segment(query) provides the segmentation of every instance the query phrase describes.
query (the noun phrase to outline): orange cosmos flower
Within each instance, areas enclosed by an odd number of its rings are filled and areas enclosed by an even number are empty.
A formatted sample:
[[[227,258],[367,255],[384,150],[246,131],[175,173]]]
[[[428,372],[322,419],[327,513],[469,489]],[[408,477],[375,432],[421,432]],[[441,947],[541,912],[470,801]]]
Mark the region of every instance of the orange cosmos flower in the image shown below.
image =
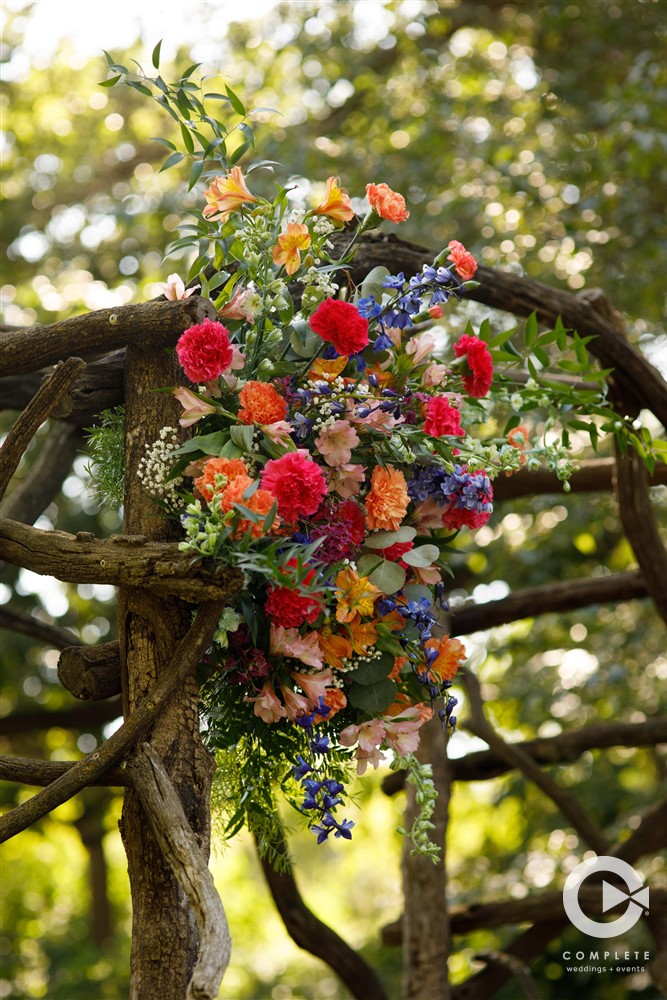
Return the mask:
[[[287,226],[287,231],[278,237],[277,244],[273,251],[273,260],[275,264],[284,265],[288,275],[292,274],[299,268],[301,260],[300,252],[311,246],[311,238],[307,226],[303,224],[291,222]]]
[[[226,222],[232,212],[237,210],[245,203],[255,203],[259,200],[248,190],[240,167],[236,166],[225,176],[215,177],[211,185],[204,193],[207,204],[202,213],[204,218]]]
[[[436,650],[438,654],[436,659],[429,666],[429,674],[434,676],[437,681],[451,680],[457,672],[461,661],[466,659],[466,651],[464,646],[458,639],[453,639],[448,636],[443,636],[442,639],[430,638],[425,644],[427,648]]]
[[[371,488],[366,499],[367,526],[372,530],[395,531],[399,528],[406,512],[409,501],[406,482],[402,472],[389,465],[384,468],[376,466],[373,472],[371,480]]]
[[[237,418],[244,424],[257,424],[264,425],[283,420],[287,412],[287,402],[271,384],[256,381],[249,381],[238,394],[241,407]]]
[[[336,576],[336,585],[338,589],[335,594],[337,605],[336,617],[337,621],[347,623],[358,622],[360,616],[370,617],[373,613],[375,600],[383,593],[365,577],[361,577],[352,569],[347,567]]]
[[[337,221],[345,222],[351,220],[355,214],[349,197],[339,186],[339,182],[337,177],[328,177],[324,201],[313,210],[313,214],[325,215]]]

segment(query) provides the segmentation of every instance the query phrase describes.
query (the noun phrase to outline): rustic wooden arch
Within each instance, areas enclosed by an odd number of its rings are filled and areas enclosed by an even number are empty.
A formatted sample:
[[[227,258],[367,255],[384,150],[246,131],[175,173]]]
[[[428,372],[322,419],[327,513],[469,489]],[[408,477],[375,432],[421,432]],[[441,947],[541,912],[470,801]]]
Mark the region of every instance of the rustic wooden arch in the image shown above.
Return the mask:
[[[88,313],[50,326],[3,330],[0,345],[3,408],[22,410],[0,451],[0,499],[30,441],[45,418],[58,418],[48,446],[37,459],[26,484],[9,493],[0,507],[0,559],[66,581],[117,585],[119,641],[91,649],[76,644],[69,633],[3,607],[0,624],[61,649],[60,680],[100,718],[114,716],[108,699],[121,691],[124,723],[114,735],[81,762],[65,764],[7,756],[0,758],[0,778],[44,787],[37,795],[0,818],[0,839],[14,836],[89,784],[125,786],[126,794],[121,830],[127,853],[133,908],[132,999],[215,998],[229,958],[229,931],[208,868],[212,761],[200,740],[194,668],[206,648],[225,602],[241,585],[241,574],[191,561],[179,552],[173,527],[142,494],[136,471],[145,447],[165,424],[177,424],[178,403],[153,388],[178,382],[172,347],[186,327],[216,314],[211,302],[196,296],[180,302],[157,301]],[[565,925],[559,893],[547,892],[462,910],[446,906],[446,866],[410,856],[403,856],[405,910],[401,922],[384,929],[384,942],[403,945],[405,998],[479,1000],[492,995],[514,975],[530,995],[529,963]],[[444,843],[450,782],[484,779],[517,768],[555,804],[567,822],[592,849],[633,862],[667,845],[667,803],[657,804],[623,842],[614,844],[577,799],[544,770],[544,765],[571,761],[591,747],[654,746],[667,740],[667,718],[653,718],[643,723],[588,726],[553,738],[508,745],[486,720],[478,683],[470,673],[465,678],[471,712],[467,724],[490,748],[449,764],[434,731],[425,730],[422,753],[433,762],[440,793],[435,835]],[[595,603],[651,597],[667,624],[667,557],[651,507],[646,472],[633,452],[586,463],[572,479],[572,492],[616,489],[621,519],[640,568],[600,579],[552,583],[476,607],[470,605],[451,615],[450,631],[455,636],[551,611],[566,611]],[[667,427],[667,383],[626,338],[620,319],[601,292],[573,294],[483,266],[472,299],[523,317],[534,311],[551,326],[560,315],[566,326],[594,339],[588,347],[612,373],[615,406],[632,415],[645,406]],[[102,409],[123,401],[127,411],[125,520],[122,533],[107,539],[38,530],[31,526],[61,485],[84,426]],[[314,917],[299,895],[291,865],[280,875],[266,862],[265,875],[281,916],[296,943],[330,964],[357,998],[381,1000],[387,996],[377,975],[337,934]],[[485,955],[486,968],[452,991],[445,972],[451,934],[518,922],[531,924],[502,955]],[[410,275],[432,259],[432,252],[392,237],[371,235],[349,271],[356,282],[380,263]],[[651,972],[657,984],[666,985],[667,892],[652,892],[650,926],[657,944]],[[497,484],[497,501],[559,490],[553,475],[521,472]],[[384,782],[387,795],[399,790],[402,776],[393,775]],[[650,483],[667,483],[667,467],[659,466]],[[26,724],[25,717],[6,721],[10,732]],[[288,858],[286,843],[273,847]],[[415,809],[409,792],[407,811]]]

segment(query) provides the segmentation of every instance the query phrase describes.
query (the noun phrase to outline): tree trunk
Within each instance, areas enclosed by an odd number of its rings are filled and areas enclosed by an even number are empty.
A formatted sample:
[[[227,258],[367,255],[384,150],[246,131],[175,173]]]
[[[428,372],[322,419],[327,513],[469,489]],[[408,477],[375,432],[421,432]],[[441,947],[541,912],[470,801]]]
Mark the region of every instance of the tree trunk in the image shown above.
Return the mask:
[[[421,728],[419,749],[416,754],[421,761],[432,763],[433,779],[439,795],[431,821],[436,825],[430,837],[441,849],[441,856],[437,864],[427,857],[411,854],[411,842],[406,839],[403,849],[402,864],[404,907],[402,930],[403,952],[403,1000],[449,1000],[450,994],[448,981],[447,960],[450,948],[450,932],[446,901],[445,837],[447,828],[450,791],[449,763],[446,752],[446,739],[437,716]],[[414,786],[408,781],[404,827],[409,830],[417,812]]]
[[[127,855],[133,910],[130,1000],[184,1000],[197,955],[198,934],[194,916],[153,835],[135,792],[127,789],[120,830]],[[136,472],[146,446],[156,440],[163,425],[177,425],[179,407],[175,400],[154,391],[157,387],[177,384],[178,376],[173,355],[132,345],[127,350],[125,384],[126,412],[126,486],[124,532],[144,534],[151,540],[172,540],[179,530],[173,521],[159,515],[159,509],[145,496]],[[123,702],[126,716],[153,686],[190,623],[192,607],[175,598],[157,597],[140,588],[122,588],[119,595],[119,629]],[[150,739],[163,761],[182,802],[184,810],[207,859],[210,845],[210,790],[214,764],[199,737],[198,686],[192,677],[159,717]]]

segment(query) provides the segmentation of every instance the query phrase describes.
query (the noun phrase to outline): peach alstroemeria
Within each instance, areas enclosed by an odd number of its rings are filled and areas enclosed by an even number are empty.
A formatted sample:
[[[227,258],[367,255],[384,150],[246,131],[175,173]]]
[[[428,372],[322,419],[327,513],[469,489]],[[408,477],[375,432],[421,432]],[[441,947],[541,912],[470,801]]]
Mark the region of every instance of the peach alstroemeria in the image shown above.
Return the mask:
[[[290,689],[286,685],[281,688],[287,716],[291,721],[295,721],[302,716],[308,713],[310,707],[308,699]]]
[[[283,445],[287,445],[291,439],[292,427],[290,423],[284,420],[280,420],[267,424],[261,425],[262,431],[276,444]]]
[[[430,355],[436,345],[436,338],[431,332],[426,331],[411,338],[407,343],[405,347],[406,354],[413,355],[413,364],[417,365]]]
[[[230,214],[246,203],[257,203],[258,199],[248,190],[240,167],[235,165],[227,175],[215,177],[211,185],[204,193],[207,204],[202,213],[205,219],[226,222]]]
[[[254,713],[267,724],[276,722],[288,715],[277,696],[270,680],[267,680],[263,686],[258,696],[254,698],[247,698],[243,700],[254,702]]]
[[[334,634],[329,626],[325,626],[319,634],[319,643],[323,653],[326,663],[337,669],[343,669],[345,665],[342,661],[352,656],[352,645],[350,641],[342,635]]]
[[[422,375],[422,385],[427,386],[436,386],[441,384],[447,375],[449,370],[445,364],[432,362],[425,370]]]
[[[359,445],[360,439],[352,425],[346,420],[336,420],[333,424],[323,427],[315,441],[315,445],[327,464],[332,467],[340,467],[350,463],[352,450]]]
[[[364,775],[369,764],[371,764],[376,770],[381,762],[384,762],[385,758],[384,754],[377,748],[367,751],[357,748],[355,756],[357,763],[357,773],[360,777]]]
[[[356,571],[347,567],[338,573],[336,580],[337,591],[335,593],[337,604],[336,617],[337,621],[347,623],[358,621],[360,616],[372,617],[374,609],[374,602],[383,594],[367,577],[359,576]]]
[[[419,744],[419,730],[425,720],[415,706],[405,710],[402,714],[391,719],[384,719],[385,727],[385,737],[387,745],[393,749],[402,756],[417,751]]]
[[[326,669],[317,674],[304,674],[297,672],[290,673],[292,678],[304,692],[312,708],[318,705],[320,698],[324,698],[327,688],[333,683],[333,675],[331,669]]]
[[[337,468],[333,468],[329,470],[327,475],[329,491],[336,493],[344,499],[349,499],[358,493],[365,480],[365,471],[364,466],[357,464],[345,464]]]
[[[186,289],[183,281],[177,273],[169,274],[166,283],[159,283],[159,287],[162,288],[166,300],[175,301],[186,299],[202,286],[198,284]]]
[[[376,718],[357,725],[349,725],[341,731],[338,737],[338,741],[342,746],[350,747],[357,743],[360,749],[368,752],[379,746],[385,739],[385,722],[381,719]]]
[[[234,293],[231,299],[218,310],[218,315],[221,319],[236,320],[244,320],[250,322],[254,319],[254,310],[247,308],[245,304],[250,295],[247,289],[243,288],[237,288]]]
[[[205,416],[219,411],[218,407],[212,404],[207,403],[201,399],[190,390],[185,387],[180,387],[173,390],[173,394],[183,408],[183,412],[179,420],[180,426],[185,427],[192,426]]]
[[[297,271],[301,262],[301,252],[309,248],[312,241],[307,226],[301,223],[291,222],[287,226],[287,231],[278,237],[277,244],[273,250],[273,262],[278,265],[284,265],[287,274],[291,275]]]
[[[287,628],[280,626],[271,625],[270,636],[270,652],[272,656],[281,655],[296,659],[307,665],[319,668],[323,667],[323,655],[316,632],[312,632],[303,637],[299,633],[296,628]]]
[[[340,186],[338,177],[328,177],[324,200],[313,210],[313,214],[320,215],[324,215],[337,221],[346,222],[354,218],[355,213],[352,207],[350,199]]]

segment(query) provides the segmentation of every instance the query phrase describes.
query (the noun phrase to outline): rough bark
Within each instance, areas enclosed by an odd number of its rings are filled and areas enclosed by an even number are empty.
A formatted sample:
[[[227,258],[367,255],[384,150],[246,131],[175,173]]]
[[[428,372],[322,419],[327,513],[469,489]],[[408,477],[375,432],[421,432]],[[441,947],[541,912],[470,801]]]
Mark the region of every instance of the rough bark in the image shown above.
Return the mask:
[[[213,304],[197,295],[182,301],[155,301],[96,311],[60,321],[52,325],[27,327],[3,333],[0,339],[0,375],[21,375],[55,363],[76,353],[86,358],[134,343],[140,351],[173,345],[184,330],[206,318],[216,319],[217,315]],[[176,384],[176,377],[166,384]]]
[[[175,596],[194,603],[209,600],[224,600],[237,589],[242,578],[240,572],[218,566],[194,565],[190,554],[178,551],[178,543],[150,540],[146,534],[116,535],[106,540],[98,539],[89,532],[79,532],[75,535],[59,531],[45,531],[11,521],[0,519],[0,559],[44,575],[51,575],[66,582],[85,583],[99,583],[148,589],[156,597]],[[147,531],[154,528],[153,522],[147,520]],[[152,514],[154,522],[165,520]]]
[[[192,975],[187,987],[186,1000],[214,1000],[229,962],[231,950],[231,938],[223,906],[207,865],[208,849],[204,854],[185,814],[179,797],[166,771],[162,760],[149,743],[145,745],[134,755],[128,766],[138,795],[154,836],[161,849],[162,855],[185,894],[195,916],[199,935],[199,951]]]
[[[431,832],[431,840],[441,848],[441,854],[437,864],[425,856],[411,854],[411,842],[406,838],[403,847],[401,864],[404,900],[404,910],[402,922],[403,946],[403,1000],[449,1000],[450,994],[447,970],[447,961],[450,950],[450,933],[446,902],[446,838],[450,792],[450,764],[447,758],[446,740],[437,714],[431,721],[422,727],[418,755],[420,760],[431,763],[433,770],[433,780],[438,792],[438,798],[432,820],[435,827]],[[418,811],[414,786],[409,782],[403,827],[410,829]]]
[[[72,646],[63,650],[58,662],[58,677],[62,685],[76,697],[84,700],[95,701],[104,700],[120,694],[120,653],[118,641],[113,641],[96,646],[89,647],[81,646]]]
[[[131,1000],[184,1000],[198,955],[199,937],[194,914],[145,817],[136,791],[127,789],[120,828],[127,856],[132,902]],[[125,394],[126,398],[126,483],[124,532],[145,535],[152,542],[168,542],[178,531],[178,526],[163,516],[144,494],[136,472],[146,444],[156,440],[164,424],[177,425],[179,405],[173,398],[154,393],[155,387],[178,384],[178,372],[174,356],[142,345],[140,338],[126,352]],[[175,598],[159,598],[156,593],[135,586],[120,589],[118,613],[122,693],[125,712],[129,714],[159,679],[190,619],[190,608]],[[199,737],[198,687],[192,676],[165,706],[153,728],[150,741],[160,757],[182,803],[185,815],[207,860],[210,844],[210,789],[214,764]]]

